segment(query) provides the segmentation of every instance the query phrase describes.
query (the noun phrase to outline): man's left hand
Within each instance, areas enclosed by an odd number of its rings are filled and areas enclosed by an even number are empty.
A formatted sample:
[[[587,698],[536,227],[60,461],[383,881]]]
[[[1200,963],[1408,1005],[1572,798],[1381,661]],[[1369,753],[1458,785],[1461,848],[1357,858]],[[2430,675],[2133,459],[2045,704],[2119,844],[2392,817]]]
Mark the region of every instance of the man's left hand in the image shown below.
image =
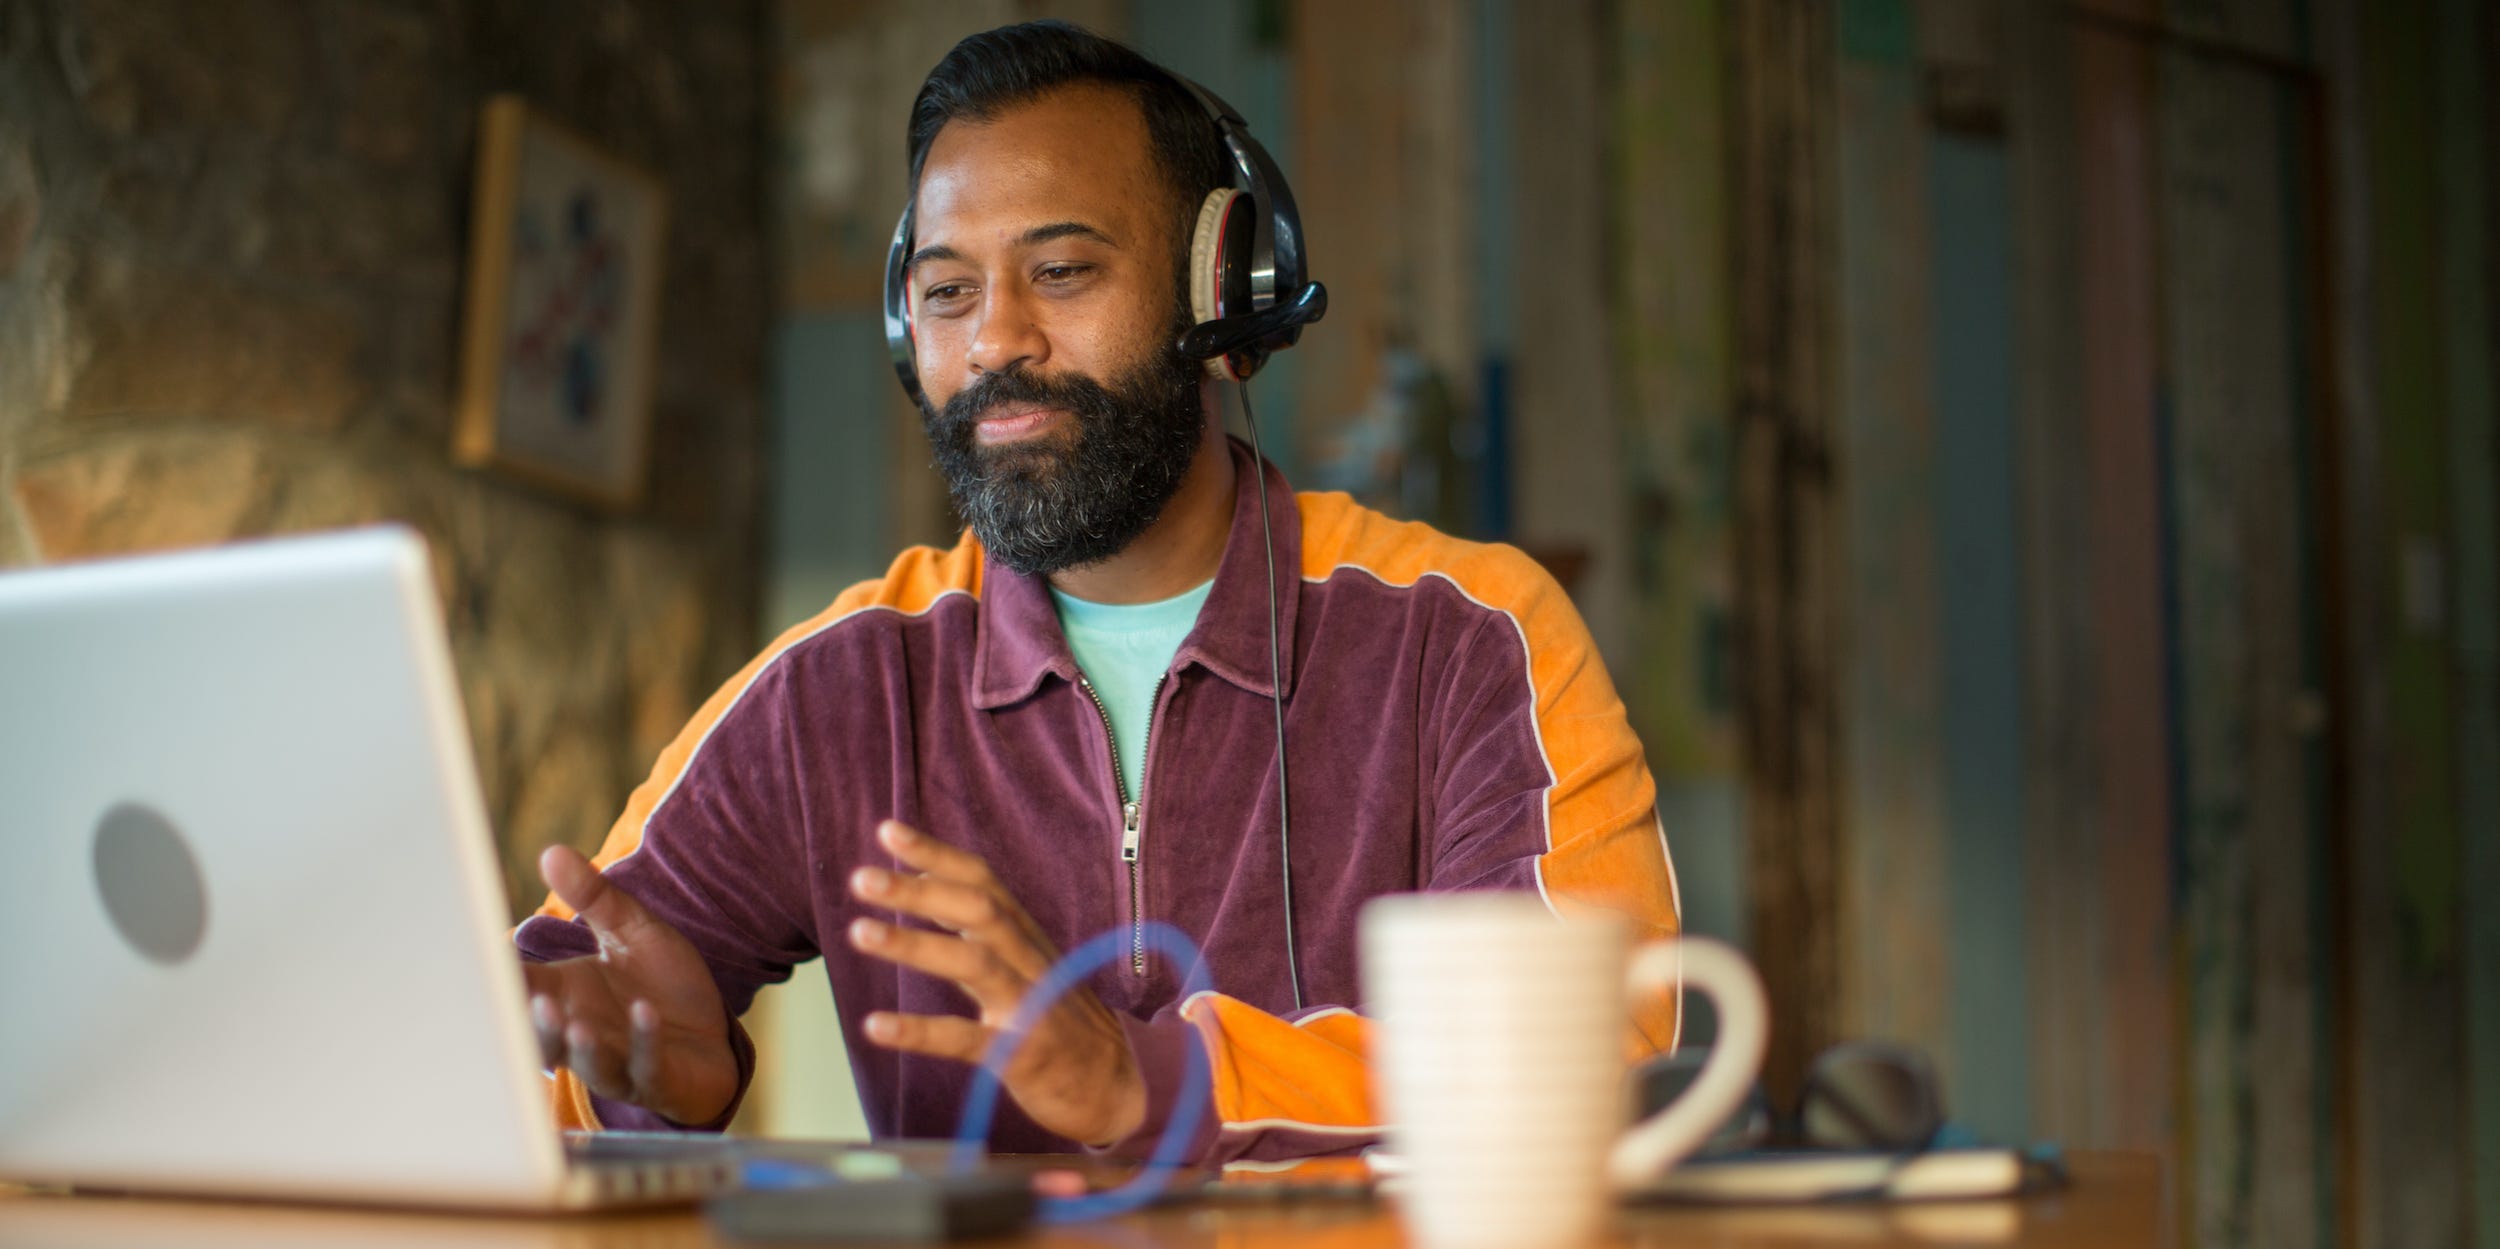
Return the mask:
[[[978,1063],[998,1033],[1009,1025],[1030,990],[1059,958],[1056,949],[980,858],[895,821],[879,825],[877,839],[913,872],[864,867],[851,874],[850,889],[859,900],[934,922],[942,931],[933,932],[865,918],[854,921],[847,934],[855,950],[953,982],[975,1001],[978,1018],[873,1012],[863,1024],[869,1040],[889,1048]],[[1042,1128],[1089,1145],[1106,1145],[1134,1133],[1144,1122],[1148,1100],[1143,1076],[1119,1023],[1091,992],[1079,986],[1065,994],[1035,1024],[1008,1064],[1002,1080],[1009,1094]]]

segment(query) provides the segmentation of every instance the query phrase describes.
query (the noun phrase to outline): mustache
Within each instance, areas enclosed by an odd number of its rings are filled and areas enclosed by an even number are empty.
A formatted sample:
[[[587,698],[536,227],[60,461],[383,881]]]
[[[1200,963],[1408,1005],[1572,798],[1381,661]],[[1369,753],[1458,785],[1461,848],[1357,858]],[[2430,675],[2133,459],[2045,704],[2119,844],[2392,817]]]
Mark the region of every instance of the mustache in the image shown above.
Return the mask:
[[[942,409],[934,415],[939,430],[948,435],[968,435],[975,424],[1006,406],[1035,406],[1055,408],[1080,416],[1108,409],[1118,401],[1112,391],[1093,378],[1075,373],[1047,377],[1020,368],[985,375],[949,398]]]

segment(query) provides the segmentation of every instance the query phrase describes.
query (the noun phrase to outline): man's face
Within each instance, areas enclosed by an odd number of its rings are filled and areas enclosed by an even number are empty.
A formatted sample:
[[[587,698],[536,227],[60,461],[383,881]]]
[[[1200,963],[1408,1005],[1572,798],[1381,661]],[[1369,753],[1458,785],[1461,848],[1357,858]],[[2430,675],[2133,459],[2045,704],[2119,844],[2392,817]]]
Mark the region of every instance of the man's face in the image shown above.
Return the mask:
[[[1205,434],[1195,365],[1172,347],[1187,320],[1174,295],[1175,210],[1168,185],[1154,166],[1141,110],[1126,92],[1089,84],[1062,89],[984,122],[949,122],[932,142],[916,200],[914,254],[907,270],[925,425],[958,510],[994,555],[1018,572],[1045,573],[1091,564],[1117,553],[1153,522],[1176,490]]]

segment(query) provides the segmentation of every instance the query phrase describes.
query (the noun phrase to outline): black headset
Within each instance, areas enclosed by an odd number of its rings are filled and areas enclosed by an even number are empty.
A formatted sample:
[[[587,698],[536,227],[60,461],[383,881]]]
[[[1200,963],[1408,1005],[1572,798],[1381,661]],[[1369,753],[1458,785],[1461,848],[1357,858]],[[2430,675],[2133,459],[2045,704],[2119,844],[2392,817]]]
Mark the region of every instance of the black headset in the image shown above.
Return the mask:
[[[1327,309],[1326,287],[1308,278],[1301,223],[1289,184],[1238,112],[1202,86],[1181,75],[1162,71],[1204,108],[1230,154],[1236,185],[1212,190],[1200,205],[1189,260],[1193,325],[1176,344],[1184,356],[1201,361],[1209,376],[1238,383],[1253,453],[1266,553],[1270,612],[1271,690],[1275,714],[1284,936],[1295,1010],[1304,1008],[1294,932],[1289,810],[1274,544],[1265,488],[1265,465],[1246,383],[1273,352],[1295,344],[1303,326],[1321,319]],[[899,381],[915,402],[927,407],[917,373],[912,304],[905,269],[913,249],[913,208],[907,198],[890,246],[884,289],[884,317],[889,353]]]
[[[1212,190],[1200,206],[1189,259],[1193,326],[1177,343],[1184,356],[1203,361],[1210,376],[1240,382],[1253,375],[1273,352],[1295,344],[1303,326],[1321,319],[1327,309],[1326,287],[1308,279],[1300,219],[1289,185],[1239,113],[1201,85],[1167,70],[1166,74],[1206,111],[1229,151],[1236,185]],[[916,402],[923,398],[917,375],[911,295],[904,271],[913,249],[913,208],[907,199],[890,246],[884,289],[884,319],[890,357],[901,385]]]

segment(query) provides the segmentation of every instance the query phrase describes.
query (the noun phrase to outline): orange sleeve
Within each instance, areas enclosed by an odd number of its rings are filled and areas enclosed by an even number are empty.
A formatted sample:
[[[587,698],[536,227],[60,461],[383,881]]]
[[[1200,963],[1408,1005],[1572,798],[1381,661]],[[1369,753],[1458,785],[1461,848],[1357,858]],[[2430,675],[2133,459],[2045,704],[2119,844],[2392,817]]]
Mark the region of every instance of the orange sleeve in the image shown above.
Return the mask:
[[[1220,994],[1206,993],[1192,1000],[1182,1012],[1196,1027],[1209,1052],[1216,1113],[1224,1133],[1282,1132],[1300,1136],[1344,1136],[1351,1144],[1382,1130],[1373,1111],[1367,1067],[1370,1023],[1348,1010],[1335,1007],[1292,1022]]]

